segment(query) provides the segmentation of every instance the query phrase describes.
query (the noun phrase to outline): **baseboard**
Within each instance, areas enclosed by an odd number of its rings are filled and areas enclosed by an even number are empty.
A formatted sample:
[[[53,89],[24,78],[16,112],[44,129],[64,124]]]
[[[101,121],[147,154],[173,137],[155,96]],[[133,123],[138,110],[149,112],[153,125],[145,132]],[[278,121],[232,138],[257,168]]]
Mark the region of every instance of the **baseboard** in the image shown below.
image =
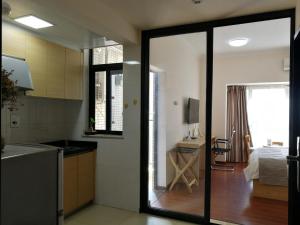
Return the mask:
[[[161,186],[157,186],[156,185],[155,190],[167,190],[168,189],[168,185],[167,187]]]
[[[168,183],[166,187],[164,186],[158,186],[158,184],[155,188],[155,190],[158,190],[165,191],[169,190],[169,186],[170,187],[172,182]]]

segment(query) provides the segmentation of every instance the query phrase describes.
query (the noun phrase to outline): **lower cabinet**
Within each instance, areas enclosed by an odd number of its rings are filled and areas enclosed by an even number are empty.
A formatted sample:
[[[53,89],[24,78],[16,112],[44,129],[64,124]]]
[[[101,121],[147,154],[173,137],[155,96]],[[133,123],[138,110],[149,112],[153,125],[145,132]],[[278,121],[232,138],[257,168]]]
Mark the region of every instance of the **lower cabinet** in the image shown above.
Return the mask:
[[[84,154],[82,154],[78,155],[78,203],[79,205],[83,205],[93,200],[94,200],[95,194],[95,159],[94,155],[95,151]]]
[[[76,155],[68,156],[64,158],[64,214],[67,215],[79,208],[90,202],[94,200],[95,196],[95,163],[96,151],[90,151],[92,152],[83,153]]]
[[[77,205],[78,185],[78,177],[77,173],[78,167],[77,156],[73,156],[65,158],[64,159],[64,196],[64,213],[67,214],[73,211],[77,208],[78,204]]]

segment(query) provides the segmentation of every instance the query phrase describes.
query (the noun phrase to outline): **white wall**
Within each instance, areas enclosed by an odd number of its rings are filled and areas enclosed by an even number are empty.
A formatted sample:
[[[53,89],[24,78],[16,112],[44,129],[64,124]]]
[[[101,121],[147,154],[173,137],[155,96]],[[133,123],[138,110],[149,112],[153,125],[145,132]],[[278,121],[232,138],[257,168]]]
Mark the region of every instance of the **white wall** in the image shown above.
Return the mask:
[[[220,55],[216,55],[214,59],[213,96],[212,121],[212,134],[220,138],[225,137],[226,93],[226,84],[251,83],[274,82],[282,82],[289,81],[289,72],[283,71],[283,60],[285,57],[289,57],[289,49],[287,48],[281,49],[260,51],[240,53],[236,53]]]
[[[164,113],[165,123],[163,127],[165,127],[166,139],[165,149],[162,148],[158,149],[158,161],[166,164],[164,165],[160,165],[158,172],[159,176],[165,176],[165,181],[157,185],[164,186],[168,185],[173,177],[173,169],[166,154],[175,147],[176,143],[188,135],[188,126],[185,122],[184,113],[186,106],[188,97],[200,99],[200,74],[202,69],[201,64],[202,60],[189,43],[182,36],[175,36],[151,39],[150,46],[150,64],[160,69],[164,72],[160,74],[160,90],[161,96],[158,97],[164,99],[164,108],[159,111]],[[157,125],[161,128],[161,124]]]
[[[85,88],[84,95],[84,100],[77,117],[77,121],[70,138],[76,139],[98,141],[96,168],[96,203],[129,210],[139,211],[139,204],[140,162],[140,65],[128,65],[124,64],[123,70],[124,76],[124,104],[128,103],[128,108],[124,110],[124,130],[122,138],[113,138],[105,137],[99,138],[82,137],[83,131],[87,127],[88,109],[88,50],[84,51],[84,73],[85,79],[84,84]],[[135,60],[140,61],[140,46],[132,46],[124,45],[124,60]],[[137,104],[132,103],[137,99]]]

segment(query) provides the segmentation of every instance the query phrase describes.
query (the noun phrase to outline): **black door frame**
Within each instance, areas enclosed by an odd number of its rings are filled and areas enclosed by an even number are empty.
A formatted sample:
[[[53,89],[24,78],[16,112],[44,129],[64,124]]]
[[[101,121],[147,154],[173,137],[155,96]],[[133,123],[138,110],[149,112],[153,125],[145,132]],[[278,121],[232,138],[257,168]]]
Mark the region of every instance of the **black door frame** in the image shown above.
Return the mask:
[[[297,137],[300,136],[300,115],[299,117],[300,110],[300,106],[299,102],[300,96],[300,64],[299,66],[300,58],[300,37],[299,30],[298,34],[295,38],[294,46],[293,67],[292,66],[294,76],[293,76],[291,81],[293,84],[290,89],[290,140],[289,140],[291,148],[290,149],[289,155],[296,156],[297,154]],[[297,189],[297,179],[289,179],[289,191],[288,195],[289,203],[288,202],[289,208],[289,225],[294,225],[299,224],[300,218],[299,210],[300,206],[300,194]],[[297,177],[297,163],[294,161],[289,161],[289,177]],[[294,51],[297,49],[299,51]]]
[[[205,165],[205,202],[204,217],[155,208],[151,208],[148,204],[148,132],[149,82],[149,55],[150,39],[153,38],[199,32],[207,32],[207,46],[206,77],[207,81],[206,86],[206,149],[211,149],[211,123],[212,101],[213,66],[213,30],[218,27],[242,24],[284,18],[291,18],[290,64],[290,82],[291,90],[294,90],[293,85],[293,41],[295,30],[295,9],[289,9],[287,10],[283,10],[236,17],[205,22],[183,25],[148,30],[142,31],[141,73],[141,143],[140,174],[140,212],[148,213],[159,216],[167,217],[200,224],[210,224],[210,211],[211,171],[210,166],[211,158],[211,154],[206,154]],[[290,135],[293,133],[290,125]],[[290,195],[289,202],[289,206],[292,199]]]

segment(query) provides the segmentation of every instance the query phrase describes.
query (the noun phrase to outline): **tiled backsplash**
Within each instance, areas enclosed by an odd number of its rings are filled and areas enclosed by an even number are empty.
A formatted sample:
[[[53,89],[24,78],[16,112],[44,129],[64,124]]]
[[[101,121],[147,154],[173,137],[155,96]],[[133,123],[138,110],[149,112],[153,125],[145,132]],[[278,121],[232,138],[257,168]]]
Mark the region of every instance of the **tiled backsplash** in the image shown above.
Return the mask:
[[[78,120],[81,102],[79,101],[72,101],[55,99],[41,98],[25,96],[18,98],[18,103],[21,103],[17,111],[10,112],[5,106],[2,110],[1,122],[1,134],[5,139],[6,144],[24,142],[39,142],[56,140],[61,139],[66,139],[70,137]],[[12,114],[13,114],[20,118],[20,123],[18,128],[12,128],[10,123]]]

